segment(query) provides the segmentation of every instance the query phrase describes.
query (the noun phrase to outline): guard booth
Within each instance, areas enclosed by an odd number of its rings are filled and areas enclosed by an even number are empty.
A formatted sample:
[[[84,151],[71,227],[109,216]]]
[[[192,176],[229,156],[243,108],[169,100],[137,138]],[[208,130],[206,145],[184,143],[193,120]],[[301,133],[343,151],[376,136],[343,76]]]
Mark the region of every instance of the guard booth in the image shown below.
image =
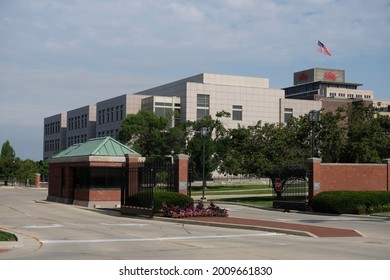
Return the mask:
[[[123,144],[110,137],[104,137],[100,138],[93,138],[84,143],[74,145],[70,147],[49,159],[49,178],[48,195],[47,200],[90,207],[102,208],[107,207],[107,208],[120,207],[122,179],[122,169],[126,162],[125,155],[129,155],[137,157],[141,157],[141,155]]]
[[[56,155],[49,160],[49,185],[47,200],[64,203],[99,208],[121,208],[122,214],[133,214],[138,215],[147,213],[150,217],[153,213],[153,193],[158,192],[178,192],[188,195],[191,187],[189,177],[189,156],[181,154],[173,156],[171,161],[158,164],[149,161],[133,150],[110,137],[91,139],[84,143],[74,145]]]

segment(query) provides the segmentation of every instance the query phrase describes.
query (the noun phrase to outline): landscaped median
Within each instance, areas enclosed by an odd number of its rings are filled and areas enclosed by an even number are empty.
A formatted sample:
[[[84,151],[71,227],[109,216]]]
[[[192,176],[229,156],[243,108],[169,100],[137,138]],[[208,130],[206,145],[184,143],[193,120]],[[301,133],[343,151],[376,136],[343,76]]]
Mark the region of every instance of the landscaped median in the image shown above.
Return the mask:
[[[13,234],[5,231],[0,230],[0,241],[17,241],[17,237]]]
[[[197,217],[227,217],[228,213],[226,209],[221,208],[217,206],[212,202],[211,202],[206,206],[201,200],[196,206],[192,205],[187,206],[182,208],[177,206],[168,206],[165,202],[161,210],[164,217],[178,218]]]

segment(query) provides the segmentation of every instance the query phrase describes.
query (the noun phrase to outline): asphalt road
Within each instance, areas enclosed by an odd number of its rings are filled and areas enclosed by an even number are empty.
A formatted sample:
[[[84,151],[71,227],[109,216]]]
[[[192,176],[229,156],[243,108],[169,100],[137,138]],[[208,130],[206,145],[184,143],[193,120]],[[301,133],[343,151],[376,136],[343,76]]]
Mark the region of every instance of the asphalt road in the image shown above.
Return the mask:
[[[167,222],[156,219],[144,219],[118,215],[112,211],[98,211],[82,207],[45,201],[47,194],[47,189],[17,188],[0,187],[0,229],[10,231],[18,236],[20,242],[0,242],[0,259],[7,260],[203,260],[207,259],[222,260],[390,260],[390,219],[348,215],[339,216],[304,213],[274,211],[250,208],[236,205],[219,205],[228,209],[230,217],[238,217],[353,229],[361,233],[363,237],[319,238],[271,232]]]

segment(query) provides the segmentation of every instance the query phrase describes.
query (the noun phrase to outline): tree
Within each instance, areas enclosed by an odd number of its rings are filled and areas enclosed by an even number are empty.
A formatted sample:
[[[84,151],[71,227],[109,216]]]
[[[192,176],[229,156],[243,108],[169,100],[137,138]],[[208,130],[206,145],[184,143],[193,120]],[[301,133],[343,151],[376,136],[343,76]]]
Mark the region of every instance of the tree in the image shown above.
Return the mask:
[[[321,156],[323,162],[337,163],[343,161],[345,155],[346,147],[348,140],[347,134],[348,128],[345,122],[345,116],[343,108],[338,108],[335,112],[331,112],[321,113],[321,119],[319,125],[319,129],[317,129],[317,140],[318,146]]]
[[[0,158],[0,173],[4,178],[4,185],[8,186],[8,182],[11,177],[14,176],[16,169],[15,160],[16,160],[15,156],[15,152],[8,139],[2,146]]]
[[[161,159],[168,155],[172,155],[172,153],[177,153],[181,152],[185,149],[186,131],[184,124],[179,124],[173,128],[169,126],[169,118],[162,116],[157,116],[152,112],[144,110],[140,110],[137,114],[129,114],[122,123],[121,128],[118,134],[118,139],[123,143],[130,146],[144,156],[153,159],[159,158]]]
[[[379,110],[371,105],[365,107],[363,103],[357,103],[349,106],[346,111],[347,116],[348,128],[347,136],[348,140],[345,153],[345,161],[355,163],[380,163],[382,159],[390,156],[389,152],[390,146],[389,139],[389,135],[384,128],[385,124],[389,123],[389,117],[379,115]]]
[[[21,181],[25,182],[25,183],[27,187],[28,182],[30,182],[34,180],[36,172],[37,173],[39,173],[39,168],[37,163],[32,160],[28,159],[21,161],[18,169],[15,175],[18,180]]]
[[[246,127],[240,127],[228,130],[224,138],[219,139],[226,147],[225,152],[219,154],[219,170],[225,174],[236,175],[241,174],[241,175],[261,177],[269,177],[272,181],[274,185],[276,178],[281,179],[283,184],[292,177],[305,177],[306,160],[310,152],[310,148],[308,139],[308,134],[302,133],[302,127],[303,119],[291,120],[288,124],[263,124],[260,122],[253,126]]]
[[[195,178],[201,178],[203,170],[203,141],[205,141],[205,168],[206,178],[211,178],[211,172],[215,171],[219,164],[218,149],[219,141],[224,137],[226,130],[220,118],[230,117],[230,113],[223,111],[216,113],[216,117],[214,120],[211,116],[207,116],[202,119],[192,122],[187,122],[187,127],[189,138],[187,145],[187,152],[190,156],[190,160],[192,168],[193,176]],[[201,136],[201,130],[203,127],[207,128],[207,136]]]
[[[221,137],[217,143],[217,149],[218,169],[220,173],[238,176],[236,175],[244,175],[248,173],[247,169],[248,165],[248,156],[244,156],[252,151],[250,148],[251,134],[250,130],[242,126],[238,126],[237,128],[229,130],[225,137]]]

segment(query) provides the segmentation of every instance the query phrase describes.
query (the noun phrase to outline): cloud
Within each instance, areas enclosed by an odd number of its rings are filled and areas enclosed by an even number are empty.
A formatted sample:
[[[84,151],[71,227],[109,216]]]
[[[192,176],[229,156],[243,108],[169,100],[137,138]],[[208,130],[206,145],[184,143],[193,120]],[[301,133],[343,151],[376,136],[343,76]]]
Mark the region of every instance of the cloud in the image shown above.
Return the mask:
[[[19,125],[27,120],[37,128],[46,116],[73,109],[126,93],[136,92],[178,79],[204,72],[257,76],[269,78],[272,86],[281,87],[290,85],[293,71],[310,68],[316,65],[326,67],[345,68],[348,74],[353,73],[352,80],[364,83],[368,89],[378,88],[377,94],[384,96],[388,93],[386,83],[389,62],[390,6],[388,0],[365,1],[361,0],[300,0],[294,1],[272,0],[187,0],[142,0],[80,1],[76,0],[60,1],[45,0],[27,1],[0,1],[0,109],[7,113],[0,122],[4,126],[7,122]],[[315,45],[319,38],[334,52],[331,59],[318,56]]]

